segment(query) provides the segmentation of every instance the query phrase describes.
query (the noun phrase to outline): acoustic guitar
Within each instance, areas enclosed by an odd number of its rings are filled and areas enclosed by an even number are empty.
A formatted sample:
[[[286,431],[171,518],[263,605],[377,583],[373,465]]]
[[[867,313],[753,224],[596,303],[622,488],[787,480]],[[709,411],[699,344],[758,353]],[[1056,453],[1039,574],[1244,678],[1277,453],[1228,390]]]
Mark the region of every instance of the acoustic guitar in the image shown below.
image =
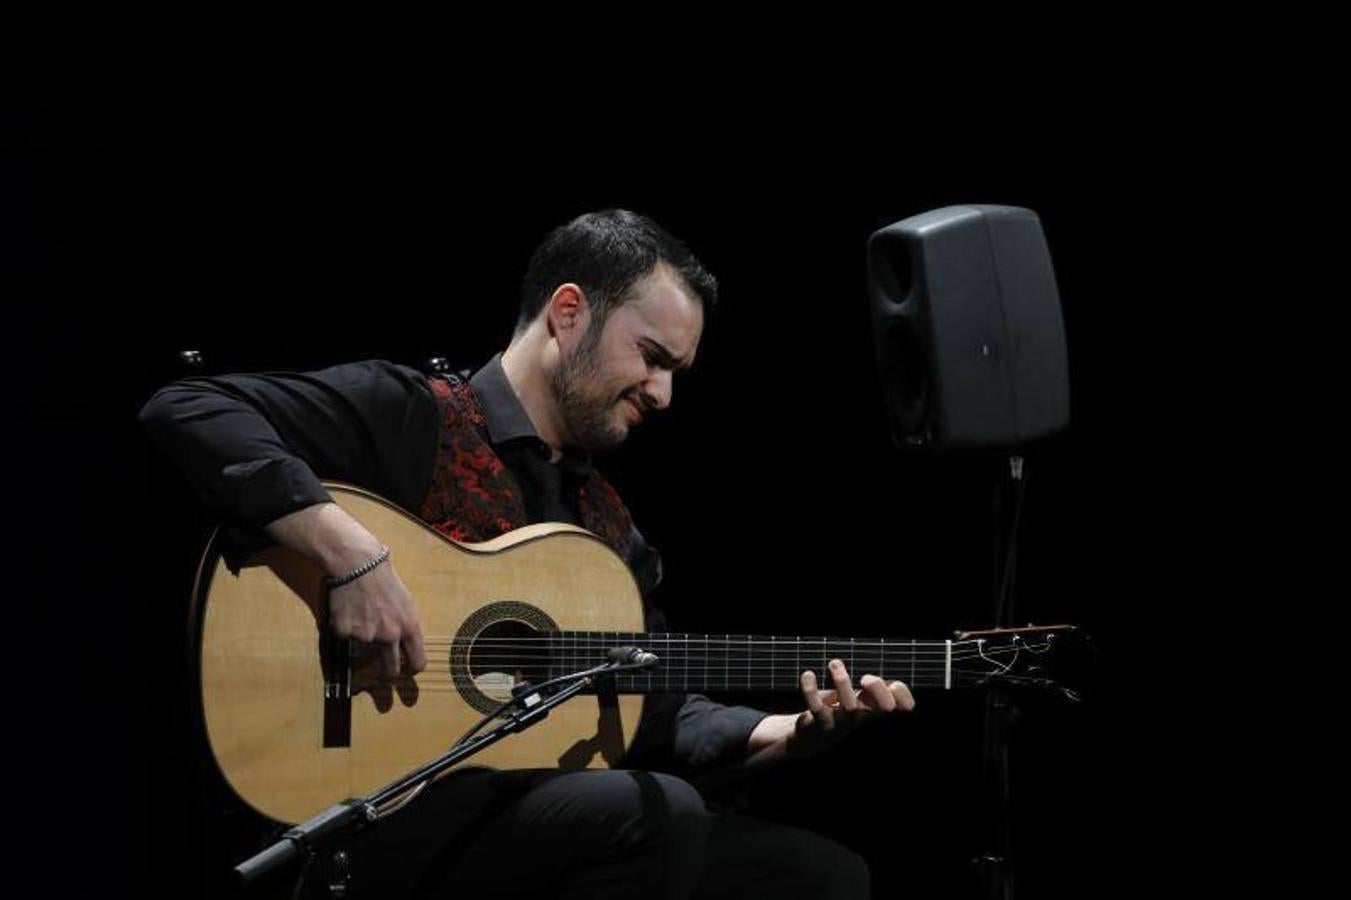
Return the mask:
[[[219,555],[219,534],[207,549],[198,572],[194,624],[198,637],[202,715],[209,748],[228,783],[253,809],[282,822],[299,822],[346,797],[367,794],[445,752],[458,737],[511,696],[513,688],[601,665],[616,646],[640,647],[661,660],[655,668],[605,677],[606,686],[563,704],[526,734],[499,742],[473,759],[473,764],[497,768],[606,767],[618,764],[633,739],[646,695],[658,692],[798,691],[801,671],[823,672],[828,659],[842,658],[855,679],[866,673],[904,681],[915,691],[1000,683],[1052,685],[1044,660],[1071,625],[960,633],[948,641],[644,632],[643,607],[637,584],[623,560],[596,536],[578,527],[556,523],[531,525],[479,544],[456,543],[376,494],[345,485],[327,484],[335,502],[386,543],[415,603],[429,662],[422,673],[382,686],[374,676],[374,658],[356,642],[335,639],[328,631],[324,571],[297,553],[275,546],[251,558],[234,575]]]

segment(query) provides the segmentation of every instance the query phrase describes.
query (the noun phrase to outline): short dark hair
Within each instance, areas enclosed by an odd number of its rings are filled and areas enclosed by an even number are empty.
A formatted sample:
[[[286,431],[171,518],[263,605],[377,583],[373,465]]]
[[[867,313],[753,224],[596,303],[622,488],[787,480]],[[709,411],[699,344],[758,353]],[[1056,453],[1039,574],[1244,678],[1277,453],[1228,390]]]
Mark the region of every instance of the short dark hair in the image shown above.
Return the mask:
[[[686,246],[650,218],[624,209],[611,209],[585,214],[551,231],[533,254],[522,282],[520,312],[516,329],[518,334],[538,315],[559,285],[570,282],[579,285],[587,295],[593,318],[591,327],[598,327],[615,308],[627,300],[630,287],[662,261],[672,268],[708,313],[717,302],[717,282]]]

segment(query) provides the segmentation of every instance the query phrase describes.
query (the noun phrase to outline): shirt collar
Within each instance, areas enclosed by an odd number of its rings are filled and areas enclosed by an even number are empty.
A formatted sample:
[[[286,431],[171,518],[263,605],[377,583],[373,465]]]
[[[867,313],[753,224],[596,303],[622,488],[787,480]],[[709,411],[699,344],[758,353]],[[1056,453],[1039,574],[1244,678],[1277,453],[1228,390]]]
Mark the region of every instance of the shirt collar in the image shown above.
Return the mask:
[[[495,355],[468,380],[474,392],[484,416],[490,441],[497,448],[508,442],[521,441],[531,443],[546,460],[551,456],[551,450],[538,434],[506,375],[502,363],[502,353]],[[589,474],[592,464],[590,453],[567,447],[558,463],[560,467],[582,476]]]
[[[490,440],[495,446],[518,438],[532,438],[540,442],[538,434],[510,383],[501,362],[502,354],[498,353],[471,377],[469,382],[478,400],[486,421]]]

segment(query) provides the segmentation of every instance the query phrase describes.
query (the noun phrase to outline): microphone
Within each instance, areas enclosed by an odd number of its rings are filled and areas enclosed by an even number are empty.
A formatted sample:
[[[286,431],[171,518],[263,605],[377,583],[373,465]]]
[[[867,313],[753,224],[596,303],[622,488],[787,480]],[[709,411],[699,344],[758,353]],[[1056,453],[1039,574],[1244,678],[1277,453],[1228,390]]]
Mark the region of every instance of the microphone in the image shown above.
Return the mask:
[[[654,667],[660,663],[657,655],[632,646],[623,646],[610,649],[607,654],[610,661],[625,665],[637,665],[645,668]]]

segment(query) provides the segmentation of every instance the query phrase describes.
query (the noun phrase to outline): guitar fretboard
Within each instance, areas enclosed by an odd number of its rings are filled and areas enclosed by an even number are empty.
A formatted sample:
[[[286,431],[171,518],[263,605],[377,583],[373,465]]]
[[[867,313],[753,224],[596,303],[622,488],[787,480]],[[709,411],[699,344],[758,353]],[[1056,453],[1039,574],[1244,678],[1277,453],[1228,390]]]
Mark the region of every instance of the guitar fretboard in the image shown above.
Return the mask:
[[[616,688],[622,693],[759,690],[799,690],[801,672],[812,670],[821,688],[833,686],[826,666],[832,658],[843,661],[855,685],[865,673],[904,682],[913,687],[950,687],[953,642],[812,636],[769,636],[738,634],[631,633],[571,631],[547,635],[550,677],[554,677],[600,665],[613,647],[632,646],[657,655],[661,663],[653,669],[615,674]]]

